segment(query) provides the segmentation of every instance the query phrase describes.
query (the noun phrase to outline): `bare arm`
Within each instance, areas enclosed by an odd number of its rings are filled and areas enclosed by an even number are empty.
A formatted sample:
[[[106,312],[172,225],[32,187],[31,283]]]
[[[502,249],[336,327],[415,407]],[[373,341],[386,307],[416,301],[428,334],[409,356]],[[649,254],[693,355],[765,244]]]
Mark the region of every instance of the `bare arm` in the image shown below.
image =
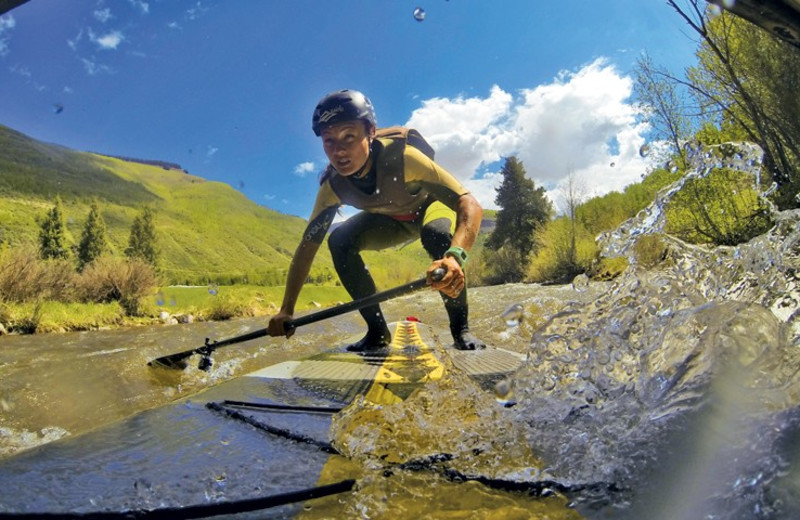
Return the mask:
[[[294,255],[288,272],[284,296],[280,311],[269,320],[268,331],[271,336],[283,336],[290,337],[294,332],[293,328],[287,330],[284,326],[286,322],[292,319],[298,297],[307,277],[320,244],[312,241],[302,240]]]
[[[458,198],[456,209],[456,229],[450,246],[460,247],[467,251],[473,246],[479,232],[483,211],[477,200],[470,194],[464,194]],[[457,297],[466,285],[466,278],[464,272],[455,259],[447,255],[441,260],[434,261],[427,271],[428,281],[432,288],[440,291],[452,298]],[[447,268],[447,274],[440,281],[436,282],[431,278],[433,271],[441,266]]]
[[[483,210],[477,200],[470,194],[466,194],[459,197],[456,209],[457,216],[455,233],[450,246],[457,246],[469,251],[474,244],[478,234],[482,220]]]

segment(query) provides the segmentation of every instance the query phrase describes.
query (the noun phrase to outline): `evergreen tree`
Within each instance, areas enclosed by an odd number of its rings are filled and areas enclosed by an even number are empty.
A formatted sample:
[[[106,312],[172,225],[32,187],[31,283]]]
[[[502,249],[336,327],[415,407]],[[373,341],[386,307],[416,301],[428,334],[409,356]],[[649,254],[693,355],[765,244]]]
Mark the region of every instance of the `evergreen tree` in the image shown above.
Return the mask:
[[[39,235],[39,254],[42,259],[66,259],[68,256],[68,250],[66,243],[65,227],[61,205],[61,199],[57,195],[53,208],[46,215],[41,224]]]
[[[485,244],[496,251],[502,247],[511,248],[520,260],[519,269],[515,277],[517,282],[522,279],[535,245],[534,232],[538,226],[548,221],[553,212],[552,204],[546,197],[543,187],[536,188],[534,182],[526,177],[524,166],[518,158],[512,156],[507,158],[501,170],[503,177],[502,183],[496,190],[495,202],[501,209],[497,212],[496,227]]]
[[[157,243],[153,212],[149,207],[145,207],[141,214],[135,217],[131,227],[128,245],[125,251],[126,256],[130,258],[140,258],[144,260],[154,267],[157,265],[158,257]]]
[[[81,270],[87,265],[99,257],[107,249],[106,234],[106,227],[98,208],[97,201],[92,201],[89,214],[83,229],[81,239],[78,248],[78,254],[79,270]]]

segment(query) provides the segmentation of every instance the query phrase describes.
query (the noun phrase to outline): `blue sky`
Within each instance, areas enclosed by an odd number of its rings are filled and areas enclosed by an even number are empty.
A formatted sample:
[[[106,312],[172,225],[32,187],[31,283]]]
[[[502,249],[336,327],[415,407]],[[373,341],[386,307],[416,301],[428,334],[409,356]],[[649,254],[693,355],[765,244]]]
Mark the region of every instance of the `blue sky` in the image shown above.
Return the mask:
[[[380,125],[409,124],[420,130],[437,150],[437,159],[472,190],[485,207],[492,208],[503,157],[518,155],[531,178],[558,203],[562,181],[573,173],[587,194],[600,194],[637,181],[648,166],[638,151],[648,135],[632,99],[632,66],[643,52],[676,73],[693,64],[696,45],[683,21],[661,0],[415,0],[188,0],[32,0],[0,17],[0,122],[35,138],[76,149],[178,163],[194,175],[230,184],[259,204],[307,219],[326,158],[309,125],[313,108],[322,95],[341,88],[360,89],[374,101]],[[426,11],[423,22],[412,16],[418,6]]]

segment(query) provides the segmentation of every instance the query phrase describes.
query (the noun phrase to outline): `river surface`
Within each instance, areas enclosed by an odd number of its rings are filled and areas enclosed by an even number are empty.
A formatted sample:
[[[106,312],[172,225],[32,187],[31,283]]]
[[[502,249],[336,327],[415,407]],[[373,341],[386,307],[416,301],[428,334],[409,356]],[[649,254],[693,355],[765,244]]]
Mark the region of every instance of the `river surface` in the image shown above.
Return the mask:
[[[146,363],[157,357],[201,346],[207,338],[218,340],[243,334],[266,326],[266,318],[250,318],[219,322],[166,325],[109,330],[0,337],[0,458],[67,434],[74,435],[186,396],[239,375],[282,361],[304,357],[341,344],[362,332],[363,323],[356,312],[305,326],[290,339],[267,337],[220,349],[214,355],[215,365],[210,372],[195,370],[172,373],[150,369]],[[568,286],[553,287],[519,284],[471,290],[472,326],[486,341],[520,352],[527,352],[537,312],[540,320],[547,308],[551,312],[572,300],[587,300],[596,292],[578,293]],[[388,321],[401,320],[408,316],[415,316],[434,326],[447,330],[447,318],[438,296],[425,291],[384,303],[383,308]],[[514,303],[527,304],[535,315],[516,327],[508,327],[501,314]]]
[[[510,285],[473,289],[470,294],[472,329],[490,344],[526,354],[525,364],[492,393],[456,376],[427,385],[398,404],[376,405],[359,399],[335,416],[328,436],[333,446],[363,473],[354,493],[304,510],[306,518],[431,518],[800,519],[800,244],[800,211],[775,213],[775,228],[737,247],[700,248],[663,235],[668,250],[660,264],[646,268],[638,264],[632,245],[638,236],[663,230],[663,204],[679,185],[664,191],[654,204],[614,232],[598,237],[606,255],[625,255],[632,265],[613,282],[589,283],[583,277],[566,286]],[[180,399],[266,365],[303,356],[345,342],[362,331],[357,314],[302,327],[292,339],[263,339],[218,351],[210,372],[191,369],[167,375],[146,367],[149,359],[201,345],[206,337],[219,340],[265,326],[263,319],[0,339],[0,450],[7,457],[64,436],[75,436],[136,413]],[[412,315],[446,331],[445,313],[437,295],[424,291],[384,304],[389,321]],[[725,166],[748,170],[759,163],[747,147]],[[692,175],[704,175],[722,159],[709,152]],[[507,323],[504,315],[515,304],[524,311],[521,323]],[[392,456],[406,463],[386,467]]]
[[[304,357],[352,340],[363,332],[361,319],[356,313],[302,327],[291,339],[264,338],[217,350],[212,369],[206,373],[192,366],[182,371],[155,370],[146,365],[150,359],[201,345],[206,337],[221,339],[243,334],[265,326],[264,318],[241,319],[223,322],[164,325],[116,330],[24,336],[0,337],[0,452],[5,459],[60,438],[74,437],[161,405],[182,400],[241,375],[278,362]],[[306,509],[303,518],[340,518],[344,511],[361,512],[372,518],[438,517],[446,511],[462,518],[490,518],[501,512],[523,517],[578,518],[576,511],[567,507],[564,497],[543,498],[497,490],[474,483],[459,485],[428,471],[401,473],[387,484],[382,472],[368,461],[363,461],[367,472],[346,506],[336,501]],[[606,289],[607,284],[594,284],[577,291],[570,286],[514,285],[473,289],[471,295],[472,327],[486,342],[526,354],[533,331],[566,304],[589,303]],[[439,295],[426,290],[384,303],[384,313],[390,321],[414,316],[439,329],[447,331],[447,318]],[[492,392],[479,389],[465,379],[433,390],[445,401],[459,406],[438,412],[440,419],[469,421],[475,410],[464,406],[471,396],[490,411],[502,414],[507,410]],[[42,505],[40,511],[59,510],[57,505],[69,491],[50,484],[26,501]],[[209,454],[220,441],[199,433],[180,441],[204,443]],[[526,311],[522,321],[509,324],[503,313],[516,304]],[[138,482],[151,468],[140,467],[130,461],[125,473]],[[412,436],[426,456],[444,447],[426,445],[426,435]],[[204,494],[227,499],[237,495],[232,491],[219,497],[212,477]],[[371,458],[381,451],[399,449],[390,442],[370,453]],[[427,428],[409,424],[406,430],[422,432]],[[391,495],[396,503],[387,512],[386,497]],[[156,501],[135,505],[153,507],[163,503]],[[351,436],[347,443],[357,446],[362,443]],[[497,427],[488,423],[477,428],[493,430]],[[74,471],[68,467],[56,464],[58,471]],[[351,421],[343,416],[338,425],[365,420]],[[421,509],[420,492],[428,497]],[[96,506],[107,511],[109,501]],[[413,400],[409,402],[410,409],[419,410]],[[360,456],[350,453],[350,459],[358,460]],[[176,498],[163,495],[160,500]]]

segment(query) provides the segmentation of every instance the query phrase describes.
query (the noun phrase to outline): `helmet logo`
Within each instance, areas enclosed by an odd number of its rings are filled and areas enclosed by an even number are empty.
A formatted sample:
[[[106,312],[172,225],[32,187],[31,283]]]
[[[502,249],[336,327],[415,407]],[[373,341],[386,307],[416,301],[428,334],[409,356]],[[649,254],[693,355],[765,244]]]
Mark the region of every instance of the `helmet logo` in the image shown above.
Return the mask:
[[[326,123],[338,114],[343,112],[345,108],[341,105],[336,106],[336,107],[329,109],[322,113],[319,117],[319,121],[322,123]]]

